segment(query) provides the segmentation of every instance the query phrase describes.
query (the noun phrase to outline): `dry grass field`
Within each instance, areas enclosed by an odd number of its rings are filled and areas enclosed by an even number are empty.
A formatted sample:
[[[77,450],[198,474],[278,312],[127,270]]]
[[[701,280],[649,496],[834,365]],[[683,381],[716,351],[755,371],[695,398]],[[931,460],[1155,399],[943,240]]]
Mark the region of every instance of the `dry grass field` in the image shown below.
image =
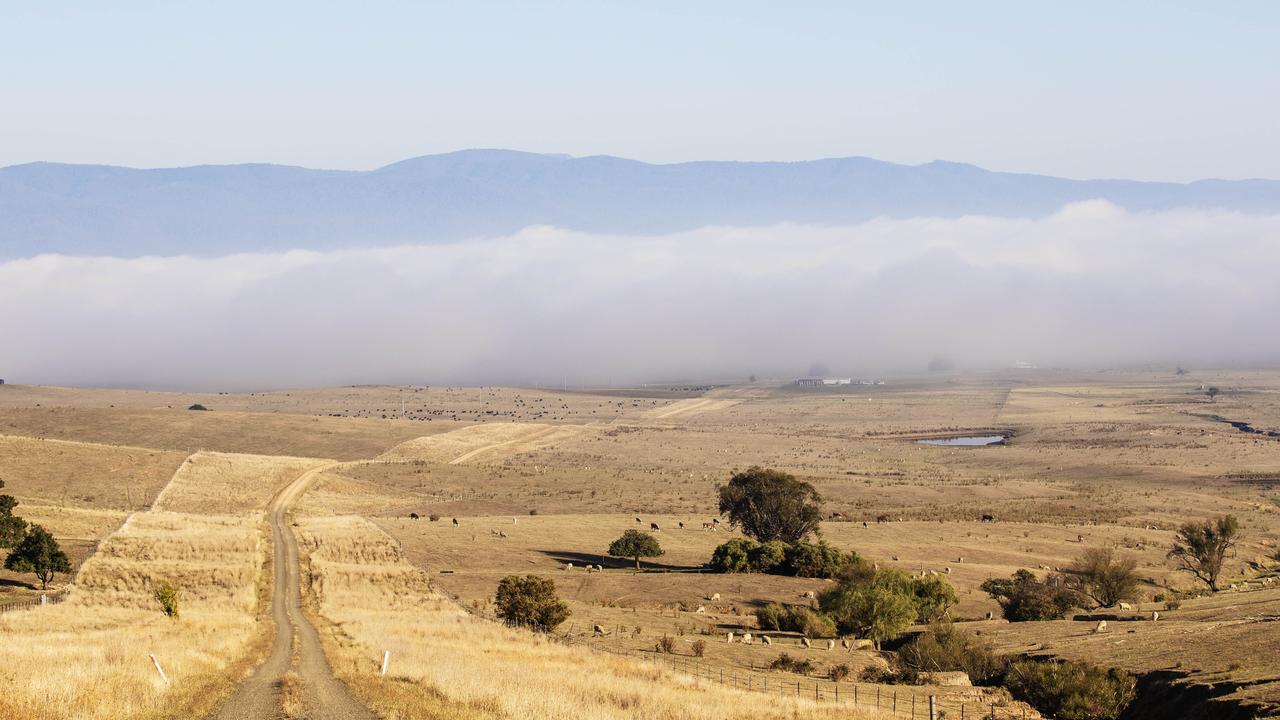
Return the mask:
[[[184,690],[162,689],[146,663],[113,680],[86,674],[86,696],[160,718],[196,698],[230,690],[216,676],[241,677],[253,652],[261,566],[249,563],[250,547],[261,549],[261,510],[276,491],[303,472],[329,462],[294,507],[330,661],[360,699],[386,717],[635,717],[708,717],[716,702],[743,717],[820,716],[809,706],[764,705],[737,691],[695,685],[688,675],[615,655],[649,653],[663,634],[676,638],[678,654],[695,639],[709,639],[704,666],[777,682],[789,675],[761,670],[782,651],[812,659],[820,672],[837,661],[858,667],[882,662],[871,652],[800,648],[798,638],[777,632],[774,647],[713,642],[729,630],[755,632],[753,610],[770,601],[801,603],[825,581],[701,572],[713,548],[735,534],[701,529],[716,512],[715,488],[734,471],[755,464],[786,470],[814,484],[826,499],[822,538],[885,566],[945,574],[960,596],[953,614],[1003,650],[1084,660],[1140,673],[1164,673],[1260,708],[1280,711],[1280,676],[1272,670],[1280,597],[1248,581],[1277,572],[1280,537],[1280,440],[1264,433],[1280,430],[1280,371],[1198,373],[1026,371],[979,377],[890,379],[882,386],[573,392],[503,388],[366,387],[236,394],[192,394],[0,386],[0,472],[28,518],[46,524],[82,566],[71,601],[55,607],[0,616],[0,633],[84,642],[74,666],[106,648],[145,644],[171,653]],[[1133,617],[1161,608],[1159,623],[1117,618],[1108,634],[1092,634],[1090,621],[1011,624],[981,619],[998,606],[977,588],[986,578],[1064,567],[1088,547],[1114,547],[1138,560],[1145,600]],[[1226,574],[1239,588],[1164,611],[1153,595],[1195,585],[1164,556],[1179,523],[1227,513],[1241,518],[1245,537]],[[493,625],[453,603],[484,616],[500,578],[515,573],[551,576],[574,614],[561,630],[602,652],[588,653]],[[172,624],[147,603],[147,583],[185,567],[195,606],[209,613]],[[665,554],[636,572],[601,554],[622,531],[658,523]],[[1005,444],[982,447],[931,446],[918,439],[992,433],[1008,434]],[[5,573],[0,592],[30,597],[29,579]],[[37,677],[7,674],[3,683],[38,688]],[[161,631],[191,622],[186,645]],[[383,649],[393,650],[387,678],[375,673]],[[83,704],[59,717],[94,717]],[[1201,392],[1209,384],[1224,390],[1213,402]],[[1243,432],[1225,421],[1247,422],[1260,433]],[[36,703],[26,690],[5,701]],[[586,563],[604,563],[605,572],[586,574]],[[610,629],[606,637],[591,637],[594,624]],[[209,413],[182,409],[198,401]]]

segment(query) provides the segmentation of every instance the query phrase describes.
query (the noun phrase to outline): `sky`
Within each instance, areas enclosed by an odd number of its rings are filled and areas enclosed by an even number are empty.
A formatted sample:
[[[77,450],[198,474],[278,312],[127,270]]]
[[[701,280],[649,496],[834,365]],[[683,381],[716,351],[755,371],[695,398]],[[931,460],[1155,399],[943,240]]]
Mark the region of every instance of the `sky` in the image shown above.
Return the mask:
[[[1085,178],[1104,177],[1184,181],[1202,178],[1280,178],[1280,42],[1280,2],[1102,2],[650,2],[254,2],[64,1],[25,3],[1,0],[0,65],[4,70],[0,119],[0,166],[41,160],[157,167],[210,163],[267,162],[365,170],[413,156],[482,146],[579,155],[610,154],[659,163],[695,160],[793,160],[855,155],[913,164],[939,159],[969,162],[993,169]]]

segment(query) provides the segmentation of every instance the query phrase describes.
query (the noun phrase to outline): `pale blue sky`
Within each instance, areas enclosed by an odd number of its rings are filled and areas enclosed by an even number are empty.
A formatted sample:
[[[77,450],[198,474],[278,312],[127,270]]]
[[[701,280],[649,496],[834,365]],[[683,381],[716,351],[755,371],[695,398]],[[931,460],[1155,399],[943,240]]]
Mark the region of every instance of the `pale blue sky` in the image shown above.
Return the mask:
[[[261,161],[361,170],[416,155],[474,147],[501,147],[580,155],[606,153],[659,162],[699,159],[802,159],[856,154],[912,164],[942,158],[1002,169],[1071,176],[1183,180],[1205,177],[1280,177],[1280,2],[1090,2],[783,3],[777,2],[238,2],[0,2],[0,165],[39,160],[154,166]]]

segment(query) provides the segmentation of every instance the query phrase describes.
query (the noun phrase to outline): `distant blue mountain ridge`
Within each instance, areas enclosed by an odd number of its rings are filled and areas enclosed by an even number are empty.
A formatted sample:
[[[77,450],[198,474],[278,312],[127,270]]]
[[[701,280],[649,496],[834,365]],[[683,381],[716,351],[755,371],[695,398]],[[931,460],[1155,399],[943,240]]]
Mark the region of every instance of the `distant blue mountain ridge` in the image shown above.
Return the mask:
[[[663,233],[713,225],[752,226],[789,222],[825,225],[855,223],[878,217],[953,217],[976,214],[1010,217],[1043,217],[1076,200],[1104,199],[1132,211],[1184,208],[1217,208],[1250,213],[1280,213],[1280,180],[1205,180],[1185,184],[1120,180],[1080,180],[990,171],[971,165],[937,161],[914,167],[858,157],[795,162],[699,162],[652,164],[608,156],[574,157],[501,150],[469,150],[404,160],[372,171],[340,171],[260,164],[154,169],[45,163],[0,167],[0,260],[51,253],[122,256],[187,254],[209,256],[240,252],[443,243],[511,233],[531,225],[549,225],[588,232]]]

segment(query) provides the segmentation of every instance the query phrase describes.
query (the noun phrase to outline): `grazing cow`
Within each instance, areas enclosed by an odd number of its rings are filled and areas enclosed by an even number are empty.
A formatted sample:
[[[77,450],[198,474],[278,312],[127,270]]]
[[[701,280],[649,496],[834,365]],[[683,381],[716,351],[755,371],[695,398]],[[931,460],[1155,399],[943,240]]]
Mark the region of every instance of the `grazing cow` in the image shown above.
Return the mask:
[[[651,531],[657,532],[661,530],[658,524],[654,522],[650,522],[650,527]]]
[[[806,648],[812,648],[811,642],[808,637],[803,637],[799,640],[801,640],[801,645]]]
[[[766,635],[762,635],[761,638],[761,642],[765,645],[771,645],[771,641],[770,637]]]
[[[996,520],[992,514],[983,514],[981,517],[981,522],[993,522]]]
[[[961,557],[957,557],[957,563],[962,563],[964,559],[963,556],[959,556]]]
[[[679,522],[678,523],[678,527],[679,529],[683,529],[685,528],[685,524],[681,521]]]
[[[640,517],[635,517],[635,522],[638,524],[642,524],[642,521]]]
[[[944,573],[947,574],[951,574],[952,570],[951,567],[947,566],[948,567],[944,567]]]
[[[720,522],[721,521],[717,518],[713,518],[711,521],[713,525],[718,526],[719,526]]]
[[[453,518],[452,519],[452,525],[457,528],[460,524],[457,518],[455,517]]]

